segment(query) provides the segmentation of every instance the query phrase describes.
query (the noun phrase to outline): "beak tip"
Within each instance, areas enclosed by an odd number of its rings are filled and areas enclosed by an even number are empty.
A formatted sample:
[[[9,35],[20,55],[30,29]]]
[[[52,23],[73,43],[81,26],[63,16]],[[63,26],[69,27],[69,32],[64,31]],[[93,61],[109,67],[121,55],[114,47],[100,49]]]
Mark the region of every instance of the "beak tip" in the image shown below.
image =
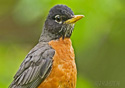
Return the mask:
[[[82,15],[78,15],[82,18],[86,17],[83,15]]]
[[[77,20],[79,20],[85,17],[84,15],[75,15]]]
[[[85,15],[81,15],[84,17],[85,17]]]

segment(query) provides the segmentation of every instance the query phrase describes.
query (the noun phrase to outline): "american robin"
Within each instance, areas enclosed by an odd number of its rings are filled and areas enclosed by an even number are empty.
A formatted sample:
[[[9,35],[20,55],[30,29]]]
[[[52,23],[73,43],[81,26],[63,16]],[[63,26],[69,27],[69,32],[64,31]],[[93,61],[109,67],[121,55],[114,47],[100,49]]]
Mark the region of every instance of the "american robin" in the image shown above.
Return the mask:
[[[9,88],[75,88],[76,86],[76,79],[77,71],[74,56],[74,51],[72,47],[72,43],[71,42],[70,37],[74,28],[74,23],[83,17],[85,16],[81,15],[74,15],[73,11],[68,7],[65,5],[56,5],[50,10],[47,18],[44,25],[42,33],[40,37],[39,42],[28,54],[25,58],[16,74],[15,73],[14,79]]]

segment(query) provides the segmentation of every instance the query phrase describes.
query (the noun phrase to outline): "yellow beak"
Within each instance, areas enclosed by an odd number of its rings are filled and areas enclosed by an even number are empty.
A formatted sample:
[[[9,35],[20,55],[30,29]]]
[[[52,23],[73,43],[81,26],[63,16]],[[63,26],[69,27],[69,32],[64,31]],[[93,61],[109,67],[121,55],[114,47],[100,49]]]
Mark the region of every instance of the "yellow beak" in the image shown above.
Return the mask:
[[[76,22],[82,18],[86,16],[82,15],[74,15],[73,18],[69,19],[64,22],[64,24],[71,24]]]

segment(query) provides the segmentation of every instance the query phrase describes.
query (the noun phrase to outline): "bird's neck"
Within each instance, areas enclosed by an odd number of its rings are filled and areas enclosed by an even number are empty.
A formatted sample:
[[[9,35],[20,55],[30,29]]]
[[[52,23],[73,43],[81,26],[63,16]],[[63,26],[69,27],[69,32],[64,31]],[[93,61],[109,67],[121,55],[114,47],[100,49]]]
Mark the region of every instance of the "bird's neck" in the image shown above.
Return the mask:
[[[45,29],[43,28],[42,34],[41,35],[39,41],[39,42],[43,41],[41,42],[48,42],[52,40],[55,40],[60,38],[61,37],[55,34],[53,34],[49,32]]]

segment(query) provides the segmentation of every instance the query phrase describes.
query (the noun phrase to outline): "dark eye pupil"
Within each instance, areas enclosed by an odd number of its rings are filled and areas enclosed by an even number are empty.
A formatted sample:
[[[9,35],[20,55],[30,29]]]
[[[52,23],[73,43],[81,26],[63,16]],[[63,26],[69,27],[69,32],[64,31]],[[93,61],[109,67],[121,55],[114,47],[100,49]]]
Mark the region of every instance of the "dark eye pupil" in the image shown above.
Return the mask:
[[[60,17],[56,17],[56,19],[59,23],[61,21]]]

